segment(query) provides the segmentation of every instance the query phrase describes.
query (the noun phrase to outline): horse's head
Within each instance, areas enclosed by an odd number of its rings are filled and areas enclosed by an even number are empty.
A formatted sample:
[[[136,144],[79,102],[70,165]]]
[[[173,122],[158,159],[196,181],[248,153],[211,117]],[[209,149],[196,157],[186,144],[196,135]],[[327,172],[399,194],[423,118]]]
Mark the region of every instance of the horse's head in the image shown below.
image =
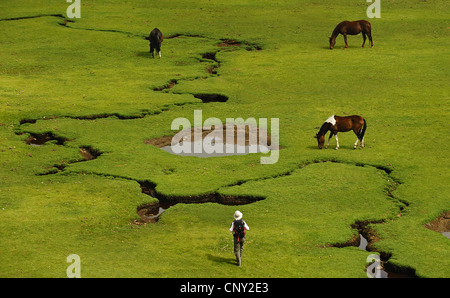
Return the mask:
[[[316,140],[317,138],[318,144],[319,149],[322,149],[324,146],[324,142],[325,140],[324,135],[320,136],[317,133],[315,136]]]
[[[330,49],[333,49],[334,45],[335,45],[336,39],[332,37],[329,37]]]

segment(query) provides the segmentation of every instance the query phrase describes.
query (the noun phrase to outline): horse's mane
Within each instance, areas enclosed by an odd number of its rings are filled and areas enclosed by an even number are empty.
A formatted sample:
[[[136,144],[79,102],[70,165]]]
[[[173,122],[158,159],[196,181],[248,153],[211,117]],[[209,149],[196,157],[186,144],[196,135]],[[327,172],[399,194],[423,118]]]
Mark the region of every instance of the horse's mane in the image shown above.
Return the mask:
[[[341,23],[339,23],[335,28],[332,33],[331,37],[335,37],[334,38],[338,36],[340,32],[341,28]]]
[[[318,133],[318,136],[321,136],[326,134],[330,128],[330,127],[332,124],[328,122],[324,122],[320,129]]]

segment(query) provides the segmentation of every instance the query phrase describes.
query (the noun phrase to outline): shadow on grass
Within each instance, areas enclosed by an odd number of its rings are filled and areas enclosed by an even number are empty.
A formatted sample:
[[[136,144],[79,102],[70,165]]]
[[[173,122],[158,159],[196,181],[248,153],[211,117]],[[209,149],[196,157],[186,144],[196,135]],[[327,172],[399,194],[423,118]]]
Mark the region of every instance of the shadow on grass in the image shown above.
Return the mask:
[[[228,264],[235,265],[236,265],[236,259],[234,258],[229,258],[217,256],[214,256],[210,254],[207,255],[207,256],[209,260],[211,260],[215,262]]]
[[[136,52],[136,56],[141,57],[151,58],[152,56],[150,52],[148,51],[142,52],[144,51],[138,51],[140,52]]]

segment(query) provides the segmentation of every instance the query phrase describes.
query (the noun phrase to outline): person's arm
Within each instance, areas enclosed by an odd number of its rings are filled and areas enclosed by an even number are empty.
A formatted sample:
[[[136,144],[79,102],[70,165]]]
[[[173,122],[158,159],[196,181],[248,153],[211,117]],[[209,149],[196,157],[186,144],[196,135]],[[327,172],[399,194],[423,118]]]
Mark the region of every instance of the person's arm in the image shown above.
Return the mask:
[[[249,226],[247,225],[245,221],[244,222],[244,228],[247,230],[249,230]]]
[[[233,232],[234,228],[234,223],[233,221],[230,228],[230,232]]]

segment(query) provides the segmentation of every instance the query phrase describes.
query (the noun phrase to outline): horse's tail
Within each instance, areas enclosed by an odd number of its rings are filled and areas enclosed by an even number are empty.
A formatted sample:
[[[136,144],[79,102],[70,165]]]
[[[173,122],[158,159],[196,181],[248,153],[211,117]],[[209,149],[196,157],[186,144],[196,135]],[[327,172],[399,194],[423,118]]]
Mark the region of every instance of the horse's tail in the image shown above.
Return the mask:
[[[363,117],[363,119],[364,123],[362,128],[358,136],[359,140],[362,141],[364,137],[367,126],[366,121]]]

